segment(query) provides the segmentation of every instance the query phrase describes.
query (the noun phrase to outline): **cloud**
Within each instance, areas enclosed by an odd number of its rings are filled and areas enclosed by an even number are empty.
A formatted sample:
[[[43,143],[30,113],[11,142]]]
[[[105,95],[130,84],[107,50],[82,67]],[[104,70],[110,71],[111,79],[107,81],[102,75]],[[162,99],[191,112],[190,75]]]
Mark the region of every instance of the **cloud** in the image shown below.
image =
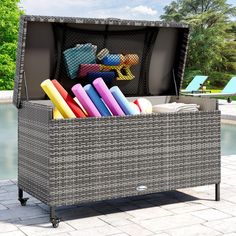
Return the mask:
[[[128,10],[129,8],[131,12],[141,14],[153,16],[157,14],[157,11],[152,9],[152,8],[142,5],[138,5],[140,6],[132,7],[134,8],[127,7]]]
[[[150,20],[158,20],[158,14],[161,10],[158,5],[159,4],[149,5],[143,0],[128,1],[126,0],[111,0],[107,1],[101,0],[42,0],[33,1],[35,0],[21,0],[20,6],[24,9],[26,14],[38,15],[61,16],[89,17],[96,18],[104,18],[111,17],[125,19]]]

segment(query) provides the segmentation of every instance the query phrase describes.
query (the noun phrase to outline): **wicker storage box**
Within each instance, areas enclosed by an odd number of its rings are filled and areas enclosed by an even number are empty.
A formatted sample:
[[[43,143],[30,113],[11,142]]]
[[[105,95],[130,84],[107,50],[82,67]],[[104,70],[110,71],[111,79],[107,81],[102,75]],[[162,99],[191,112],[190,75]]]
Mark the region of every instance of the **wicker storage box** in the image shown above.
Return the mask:
[[[54,226],[58,226],[58,220],[55,215],[55,206],[79,204],[85,202],[132,196],[189,187],[216,184],[216,199],[219,200],[220,166],[220,115],[216,100],[179,96],[185,63],[189,30],[187,26],[173,23],[169,24],[161,22],[129,21],[114,19],[89,19],[30,16],[23,16],[21,20],[14,94],[14,103],[18,109],[18,175],[19,199],[24,206],[26,200],[23,196],[22,189],[51,207],[51,220]],[[171,101],[200,104],[200,112],[154,114],[117,117],[81,118],[58,120],[52,118],[52,104],[46,97],[40,86],[41,82],[48,78],[57,78],[69,92],[72,85],[81,81],[68,79],[63,64],[62,51],[73,46],[78,43],[92,43],[98,45],[99,49],[106,47],[116,52],[137,53],[141,59],[141,63],[132,69],[136,79],[129,81],[114,81],[126,95],[132,97],[147,95],[154,105]]]

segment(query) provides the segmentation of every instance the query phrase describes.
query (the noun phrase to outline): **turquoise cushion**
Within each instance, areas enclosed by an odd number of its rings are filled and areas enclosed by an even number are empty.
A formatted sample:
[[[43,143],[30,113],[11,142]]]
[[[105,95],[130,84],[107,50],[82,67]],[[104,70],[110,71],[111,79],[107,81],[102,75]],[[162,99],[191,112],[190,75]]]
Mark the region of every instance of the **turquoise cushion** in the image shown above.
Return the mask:
[[[78,44],[76,47],[68,49],[63,52],[65,63],[66,69],[69,77],[72,79],[76,78],[77,76],[78,71],[80,63],[81,64],[92,64],[96,63],[96,54],[97,46],[96,46],[89,43],[87,44]]]

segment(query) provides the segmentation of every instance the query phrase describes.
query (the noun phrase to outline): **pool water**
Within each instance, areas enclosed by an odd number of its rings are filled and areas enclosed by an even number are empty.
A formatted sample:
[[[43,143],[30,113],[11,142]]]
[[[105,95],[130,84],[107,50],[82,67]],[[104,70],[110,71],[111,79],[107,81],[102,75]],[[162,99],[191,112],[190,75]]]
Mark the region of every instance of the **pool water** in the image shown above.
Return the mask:
[[[11,104],[0,104],[0,179],[17,179],[17,109]],[[221,129],[221,151],[222,155],[231,155],[236,154],[236,125],[222,124]]]
[[[17,109],[11,104],[0,104],[0,179],[7,179],[14,178],[14,180],[17,176]]]
[[[221,127],[221,154],[224,155],[236,155],[236,125],[228,124],[222,124]]]

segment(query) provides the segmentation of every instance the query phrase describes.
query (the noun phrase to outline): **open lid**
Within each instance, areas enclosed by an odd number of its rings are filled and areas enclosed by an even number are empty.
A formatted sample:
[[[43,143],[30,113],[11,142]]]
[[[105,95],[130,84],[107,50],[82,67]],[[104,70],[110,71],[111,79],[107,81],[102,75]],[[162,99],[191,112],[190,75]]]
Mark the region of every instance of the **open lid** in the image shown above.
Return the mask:
[[[13,102],[19,108],[22,100],[37,100],[46,99],[45,94],[39,85],[46,79],[56,79],[70,92],[71,87],[77,83],[85,84],[90,82],[83,78],[69,79],[65,67],[65,61],[63,57],[65,50],[75,47],[78,44],[89,44],[96,45],[98,53],[102,48],[108,48],[110,53],[135,54],[139,56],[139,63],[131,67],[131,72],[135,76],[133,80],[123,81],[114,80],[112,84],[119,86],[126,96],[179,95],[184,71],[186,58],[189,30],[188,26],[183,24],[160,22],[162,21],[138,21],[115,19],[111,18],[107,19],[93,19],[61,17],[31,16],[21,16],[18,50],[17,53],[17,62]]]

